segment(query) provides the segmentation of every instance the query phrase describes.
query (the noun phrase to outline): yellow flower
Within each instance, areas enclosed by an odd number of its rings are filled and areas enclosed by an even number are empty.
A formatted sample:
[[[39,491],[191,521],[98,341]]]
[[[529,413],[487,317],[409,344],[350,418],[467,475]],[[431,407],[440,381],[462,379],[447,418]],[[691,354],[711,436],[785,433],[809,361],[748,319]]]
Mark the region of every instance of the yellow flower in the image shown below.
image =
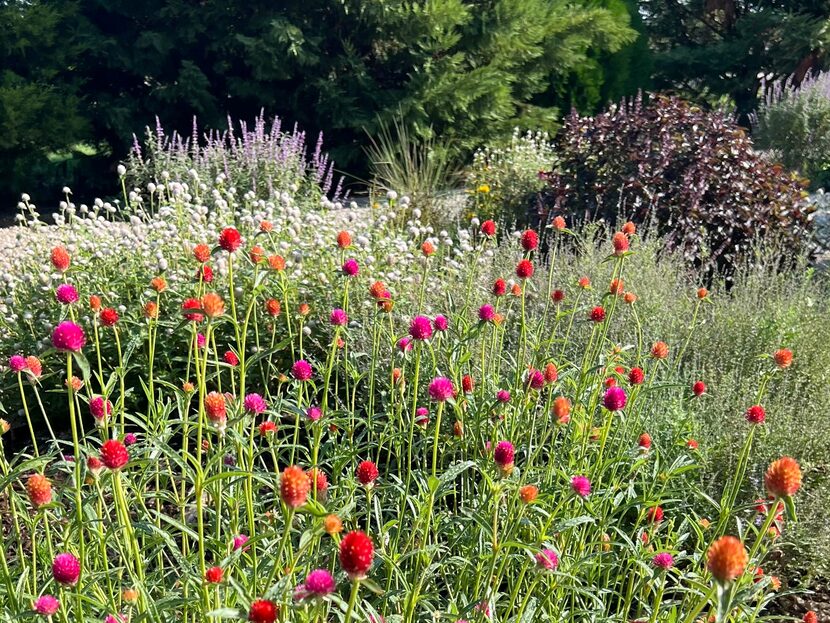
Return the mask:
[[[373,209],[378,209],[380,208],[380,204],[378,202],[374,202],[372,206]]]
[[[486,184],[483,184],[478,187],[477,192],[481,193],[485,193],[485,194],[490,192],[490,186]]]

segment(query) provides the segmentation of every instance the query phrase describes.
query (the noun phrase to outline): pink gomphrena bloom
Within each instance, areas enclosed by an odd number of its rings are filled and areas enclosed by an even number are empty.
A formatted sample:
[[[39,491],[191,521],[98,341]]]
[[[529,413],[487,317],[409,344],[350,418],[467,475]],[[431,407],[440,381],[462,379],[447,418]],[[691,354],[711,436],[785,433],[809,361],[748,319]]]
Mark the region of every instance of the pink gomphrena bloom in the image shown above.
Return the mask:
[[[9,368],[12,372],[17,373],[24,371],[27,367],[27,363],[25,358],[20,355],[14,355],[9,358],[8,364]]]
[[[432,336],[432,324],[428,317],[422,316],[416,316],[410,321],[409,334],[412,339],[421,341],[430,339]]]
[[[333,309],[330,315],[330,324],[334,326],[345,326],[348,322],[348,317],[346,313],[343,309],[335,308],[337,309]]]
[[[480,307],[478,311],[478,316],[480,321],[485,322],[493,322],[495,318],[496,314],[495,310],[492,305],[486,304]]]
[[[254,393],[250,393],[245,396],[243,403],[245,411],[254,415],[258,415],[264,412],[267,408],[267,404],[261,395]]]
[[[443,315],[438,314],[433,320],[433,326],[436,332],[445,332],[448,328],[448,319]]]
[[[413,349],[413,346],[411,338],[407,336],[398,339],[397,346],[400,351],[404,353],[409,352]]]
[[[319,420],[322,416],[322,410],[317,406],[310,406],[306,411],[306,415],[311,421],[315,421]]]
[[[62,352],[80,352],[86,342],[84,331],[80,326],[71,321],[63,321],[55,327],[52,333],[51,339],[53,347]]]
[[[606,409],[610,411],[617,411],[621,410],[625,407],[627,400],[626,394],[623,388],[616,386],[607,388],[603,399],[603,403]]]
[[[249,539],[248,535],[240,534],[233,538],[232,542],[232,546],[233,550],[247,549],[246,545]]]
[[[331,573],[325,569],[317,569],[310,572],[303,583],[295,594],[296,599],[316,598],[323,597],[334,592],[336,588],[335,580]]]
[[[206,337],[203,333],[198,333],[197,336],[197,346],[199,349],[203,349],[206,347],[207,343]]]
[[[575,494],[583,498],[587,498],[591,492],[591,484],[589,478],[579,475],[571,478],[571,487]]]
[[[493,452],[493,459],[503,473],[508,474],[512,471],[514,464],[515,450],[513,444],[508,441],[501,441],[497,443]]]
[[[306,360],[297,360],[292,367],[292,374],[294,378],[300,381],[307,381],[311,379],[313,371],[311,366]]]
[[[52,566],[52,571],[53,577],[57,583],[66,586],[75,586],[79,580],[81,569],[79,560],[72,553],[60,553],[55,556]]]
[[[77,302],[79,299],[79,295],[77,290],[73,285],[64,283],[60,285],[56,288],[55,295],[58,302],[64,305],[68,305]]]
[[[358,263],[355,259],[351,258],[345,261],[341,267],[343,274],[349,277],[355,277],[359,272],[359,267]]]
[[[36,599],[33,604],[33,608],[38,615],[49,617],[53,615],[60,609],[60,603],[58,599],[51,595],[43,595]]]
[[[656,567],[660,569],[667,570],[673,566],[674,562],[673,556],[667,552],[663,552],[656,555],[652,558],[652,564]]]
[[[104,619],[104,623],[127,623],[127,618],[122,614],[110,614]]]
[[[510,401],[511,395],[508,390],[499,390],[496,394],[496,400],[500,403],[504,404]]]
[[[89,399],[89,407],[90,413],[94,419],[96,426],[103,426],[106,421],[112,412],[112,403],[101,396],[97,396]]]
[[[127,433],[124,437],[124,445],[128,447],[133,445],[138,442],[138,436],[134,433]]]
[[[429,423],[429,412],[427,408],[423,407],[416,408],[415,424],[423,428],[427,427]]]
[[[548,571],[554,571],[558,566],[559,561],[557,553],[551,549],[545,549],[535,555],[536,564],[540,569]]]
[[[430,383],[428,390],[429,395],[432,400],[439,402],[444,402],[454,397],[455,391],[452,381],[448,378],[444,377],[435,377]]]
[[[545,383],[545,379],[544,374],[540,371],[530,367],[526,374],[526,385],[532,389],[536,390],[540,390],[544,387]]]

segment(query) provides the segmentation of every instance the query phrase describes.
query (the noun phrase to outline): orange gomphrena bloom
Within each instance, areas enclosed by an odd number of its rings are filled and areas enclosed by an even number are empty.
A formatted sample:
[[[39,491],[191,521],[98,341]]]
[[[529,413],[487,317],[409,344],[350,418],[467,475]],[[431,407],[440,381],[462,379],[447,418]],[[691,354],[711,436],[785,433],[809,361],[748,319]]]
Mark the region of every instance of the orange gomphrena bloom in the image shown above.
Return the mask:
[[[552,222],[552,227],[557,231],[562,231],[566,228],[566,224],[565,219],[561,216],[555,216]]]
[[[349,248],[352,244],[352,240],[350,234],[346,231],[340,231],[337,236],[337,244],[339,248],[344,249]]]
[[[618,296],[622,295],[624,291],[624,283],[622,279],[614,278],[610,283],[609,289],[609,293]]]
[[[669,349],[668,345],[665,342],[659,341],[654,343],[651,350],[651,356],[656,359],[665,359],[668,357]]]
[[[792,496],[798,491],[802,483],[802,473],[798,462],[790,457],[783,457],[771,463],[765,474],[765,482],[768,492],[773,496],[779,498]]]
[[[698,299],[704,299],[708,297],[709,293],[709,291],[704,287],[702,287],[697,290],[697,295]]]
[[[261,262],[265,260],[265,252],[263,248],[259,246],[253,246],[249,252],[249,257],[252,262],[256,264]]]
[[[91,295],[89,298],[89,303],[90,309],[94,312],[101,310],[102,302],[100,297],[96,295]]]
[[[518,284],[514,284],[511,289],[511,295],[515,296],[517,297],[521,295],[521,288]]]
[[[535,485],[529,484],[522,486],[519,490],[519,494],[521,499],[523,503],[528,504],[532,502],[537,498],[538,494],[538,489]]]
[[[129,588],[125,588],[122,592],[122,598],[125,602],[129,603],[133,603],[137,602],[138,598],[138,593],[135,589]]]
[[[386,293],[386,287],[384,283],[380,281],[374,281],[369,288],[370,297],[377,299],[384,298],[384,294]]]
[[[455,420],[453,427],[453,432],[454,436],[459,438],[463,437],[464,430],[463,429],[463,423],[459,420]]]
[[[309,478],[299,466],[289,466],[284,469],[281,475],[280,482],[280,494],[281,498],[286,505],[293,509],[299,508],[305,504],[307,500],[311,485]]]
[[[626,292],[624,295],[624,299],[625,303],[630,304],[628,305],[632,304],[638,300],[638,297],[632,292]]]
[[[268,258],[268,262],[271,269],[278,271],[283,271],[285,268],[285,261],[283,257],[278,255],[269,255]]]
[[[265,307],[266,311],[270,316],[274,317],[278,316],[281,312],[281,305],[278,299],[268,299],[265,303]]]
[[[776,351],[773,355],[774,360],[776,364],[780,369],[784,369],[788,367],[792,364],[793,358],[793,354],[791,350],[784,348]]]
[[[51,251],[50,257],[53,267],[60,272],[64,272],[70,267],[70,255],[64,246],[56,246]]]
[[[158,306],[154,301],[149,301],[145,303],[143,311],[146,318],[153,319],[158,318],[159,311]]]
[[[51,502],[52,498],[52,492],[51,481],[43,475],[35,473],[29,477],[26,484],[26,488],[30,501],[35,508],[39,508]]]
[[[310,307],[307,303],[303,303],[298,306],[298,311],[301,316],[306,316],[311,312]]]
[[[42,364],[38,357],[31,355],[27,356],[25,360],[28,371],[35,377],[40,377],[42,373]]]
[[[161,276],[157,276],[152,279],[150,283],[151,287],[158,292],[163,292],[167,287],[167,283],[165,279]]]
[[[225,308],[225,304],[221,296],[215,293],[208,293],[203,296],[201,303],[203,310],[208,317],[213,318],[220,316],[224,313]]]
[[[586,276],[582,277],[578,280],[578,286],[582,289],[587,289],[591,287],[591,283],[590,279]]]
[[[326,516],[324,520],[324,529],[327,534],[332,535],[342,532],[343,528],[342,521],[336,514],[331,514]]]
[[[259,225],[259,228],[261,232],[267,233],[272,231],[273,230],[273,226],[271,222],[266,220],[262,220]]]
[[[622,233],[623,233],[629,236],[636,233],[636,226],[633,222],[629,221],[623,225],[621,229]]]
[[[748,562],[748,557],[743,543],[734,536],[722,536],[713,543],[709,548],[706,556],[708,569],[717,581],[723,583],[731,582],[743,574]]]
[[[553,403],[552,410],[554,415],[557,419],[558,423],[563,424],[567,423],[570,419],[571,403],[569,399],[563,396],[558,396]]]
[[[629,242],[628,238],[624,232],[618,232],[614,234],[612,239],[612,243],[614,250],[614,255],[620,256],[624,253],[629,250]]]
[[[424,256],[429,257],[435,253],[435,247],[430,241],[426,241],[421,245],[421,249]]]
[[[197,245],[193,249],[193,254],[195,258],[198,262],[203,263],[207,262],[210,258],[211,254],[211,249],[206,244],[202,243]]]

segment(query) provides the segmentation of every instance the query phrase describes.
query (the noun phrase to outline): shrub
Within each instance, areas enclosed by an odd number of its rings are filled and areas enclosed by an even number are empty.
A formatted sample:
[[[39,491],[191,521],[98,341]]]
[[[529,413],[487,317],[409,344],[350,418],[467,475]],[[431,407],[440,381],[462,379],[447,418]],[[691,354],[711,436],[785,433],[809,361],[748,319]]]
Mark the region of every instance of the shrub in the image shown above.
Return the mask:
[[[777,81],[762,86],[765,96],[753,117],[753,139],[758,147],[770,151],[772,157],[788,168],[798,171],[811,180],[813,188],[824,187],[829,179],[827,170],[830,165],[830,73],[818,73],[807,77],[796,87],[791,78]]]
[[[804,202],[806,181],[761,157],[744,131],[723,113],[707,111],[674,97],[656,96],[646,104],[641,98],[622,103],[595,117],[582,117],[573,111],[556,141],[557,162],[549,177],[546,206],[552,214],[563,213],[580,218],[602,218],[613,222],[621,211],[636,222],[654,220],[668,247],[680,251],[689,261],[708,271],[716,266],[725,269],[750,252],[754,239],[770,235],[779,238],[798,250],[810,241],[809,215],[813,209]]]

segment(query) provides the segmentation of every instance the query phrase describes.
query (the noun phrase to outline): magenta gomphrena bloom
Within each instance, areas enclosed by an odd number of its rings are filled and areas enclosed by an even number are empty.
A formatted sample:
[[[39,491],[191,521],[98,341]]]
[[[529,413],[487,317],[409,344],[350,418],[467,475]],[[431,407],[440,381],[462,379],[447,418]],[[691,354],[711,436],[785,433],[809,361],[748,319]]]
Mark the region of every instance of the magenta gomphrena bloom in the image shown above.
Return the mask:
[[[207,343],[205,334],[199,333],[197,335],[197,346],[200,350],[201,349],[205,348]]]
[[[673,556],[667,552],[663,552],[656,555],[652,558],[652,563],[655,567],[666,570],[670,569],[673,565],[674,561]]]
[[[435,377],[430,383],[428,390],[429,395],[433,401],[442,402],[454,397],[454,387],[452,381],[445,377]]]
[[[330,315],[330,321],[331,325],[336,326],[345,326],[348,322],[348,317],[346,313],[343,309],[335,308],[337,309],[333,309]]]
[[[11,371],[15,373],[22,372],[27,368],[27,364],[26,360],[23,356],[19,355],[14,355],[9,358],[8,365]]]
[[[77,289],[70,284],[61,284],[56,288],[55,294],[57,301],[62,304],[67,305],[75,302],[79,300],[79,295]]]
[[[624,408],[627,401],[627,397],[624,389],[618,386],[614,386],[607,389],[604,396],[603,401],[604,407],[610,411],[618,411]]]
[[[409,333],[412,338],[416,340],[426,340],[432,337],[432,324],[428,317],[422,316],[416,316],[411,321],[409,329]]]
[[[584,476],[574,476],[571,480],[571,488],[579,497],[585,498],[589,496],[591,491],[591,484],[589,479]]]
[[[495,311],[492,305],[486,304],[479,307],[478,313],[479,319],[483,322],[492,322],[495,318]]]
[[[60,608],[60,603],[58,599],[51,595],[43,595],[35,600],[33,604],[33,608],[37,614],[44,616],[50,616],[55,614]]]
[[[316,597],[321,597],[333,593],[336,587],[335,581],[331,573],[325,569],[318,569],[309,573],[305,580],[304,589],[309,596]]]
[[[63,321],[55,327],[52,333],[51,339],[53,347],[60,351],[67,352],[80,352],[86,342],[84,331],[80,326],[71,321]]]
[[[257,415],[261,414],[267,409],[267,405],[262,396],[256,393],[250,393],[245,396],[243,403],[245,411],[252,414]]]
[[[501,403],[506,403],[510,401],[511,395],[508,390],[499,390],[496,394],[496,400]]]
[[[538,567],[545,570],[552,571],[557,568],[559,561],[557,553],[551,549],[545,549],[535,555],[535,559]]]
[[[526,377],[526,384],[532,389],[537,390],[541,390],[545,385],[545,381],[544,374],[539,370],[532,368],[528,370]]]
[[[103,423],[112,412],[112,403],[101,396],[95,396],[89,400],[89,407],[90,413],[95,420],[97,425]]]
[[[356,276],[359,272],[359,267],[358,263],[355,259],[351,258],[345,261],[342,266],[342,272],[347,276],[351,277]]]
[[[292,374],[294,378],[300,381],[306,381],[311,378],[313,373],[311,365],[306,360],[297,360],[292,367]]]
[[[403,337],[398,340],[397,345],[400,351],[405,353],[411,351],[413,347],[411,337]]]
[[[123,441],[125,446],[132,446],[138,442],[138,436],[134,433],[127,433],[124,437]]]
[[[515,450],[513,444],[508,441],[501,441],[496,444],[493,454],[494,461],[502,468],[512,465],[514,462]]]
[[[233,550],[238,550],[244,548],[249,539],[248,535],[240,534],[233,538],[232,542],[232,546]]]
[[[54,559],[52,567],[53,576],[56,582],[65,586],[74,586],[78,581],[81,569],[79,560],[75,556],[70,553],[60,553]]]
[[[435,330],[439,332],[445,332],[448,328],[448,319],[443,315],[438,314],[433,321],[433,326]]]
[[[320,407],[316,406],[311,406],[307,409],[306,414],[310,420],[315,421],[319,420],[322,416],[322,411]]]
[[[121,614],[110,614],[104,619],[104,623],[127,623],[127,619]]]

